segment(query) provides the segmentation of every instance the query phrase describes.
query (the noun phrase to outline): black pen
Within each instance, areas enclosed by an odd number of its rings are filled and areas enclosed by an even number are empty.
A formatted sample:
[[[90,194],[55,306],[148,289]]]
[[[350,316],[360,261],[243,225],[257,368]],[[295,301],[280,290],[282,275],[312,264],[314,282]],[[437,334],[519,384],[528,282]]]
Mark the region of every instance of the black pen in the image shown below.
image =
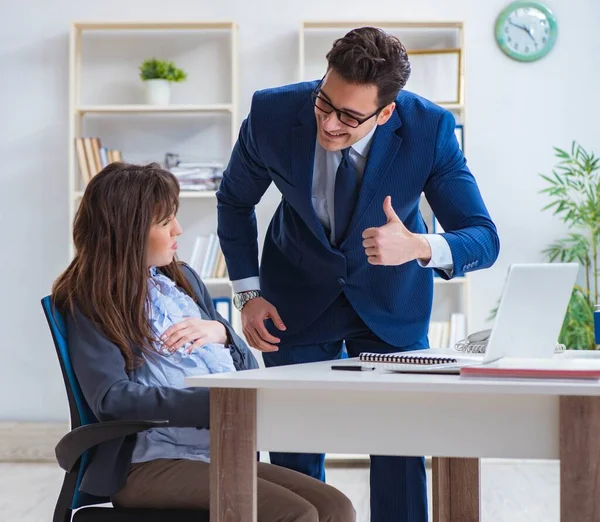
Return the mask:
[[[332,365],[331,368],[333,370],[357,371],[362,371],[373,370],[376,368],[372,367],[368,367],[360,365]]]

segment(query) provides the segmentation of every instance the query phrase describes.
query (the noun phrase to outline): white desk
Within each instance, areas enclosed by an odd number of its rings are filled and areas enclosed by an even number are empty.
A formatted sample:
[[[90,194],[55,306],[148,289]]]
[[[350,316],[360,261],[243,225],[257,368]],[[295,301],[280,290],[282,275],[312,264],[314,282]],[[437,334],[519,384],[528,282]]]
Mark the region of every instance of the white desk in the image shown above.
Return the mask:
[[[381,455],[430,455],[436,457],[433,464],[434,494],[434,522],[470,522],[479,520],[479,457],[561,459],[561,521],[585,522],[600,521],[600,384],[596,381],[557,381],[462,378],[457,376],[384,373],[378,370],[369,372],[331,371],[331,362],[325,362],[188,378],[185,386],[211,387],[211,522],[256,522],[256,450],[345,453],[369,453]],[[342,364],[351,364],[357,361],[347,360]]]

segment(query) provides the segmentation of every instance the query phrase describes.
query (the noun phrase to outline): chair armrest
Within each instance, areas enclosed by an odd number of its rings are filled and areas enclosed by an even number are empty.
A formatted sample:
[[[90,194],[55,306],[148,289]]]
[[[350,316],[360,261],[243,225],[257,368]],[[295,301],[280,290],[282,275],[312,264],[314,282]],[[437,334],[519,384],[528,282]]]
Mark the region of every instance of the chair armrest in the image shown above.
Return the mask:
[[[71,472],[79,459],[84,452],[103,442],[110,440],[124,437],[153,428],[166,427],[170,422],[166,420],[162,421],[110,421],[91,424],[79,427],[71,431],[61,438],[55,448],[55,453],[59,466],[67,472]]]

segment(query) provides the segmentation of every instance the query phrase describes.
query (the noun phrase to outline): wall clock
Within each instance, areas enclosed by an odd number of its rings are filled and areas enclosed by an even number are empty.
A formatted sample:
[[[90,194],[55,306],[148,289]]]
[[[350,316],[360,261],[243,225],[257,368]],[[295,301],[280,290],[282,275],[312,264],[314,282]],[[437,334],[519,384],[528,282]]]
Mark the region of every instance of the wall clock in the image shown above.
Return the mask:
[[[519,0],[508,5],[500,14],[496,22],[495,33],[497,43],[504,53],[515,60],[527,62],[538,60],[547,54],[554,46],[557,36],[557,24],[555,16],[550,9],[540,2]]]

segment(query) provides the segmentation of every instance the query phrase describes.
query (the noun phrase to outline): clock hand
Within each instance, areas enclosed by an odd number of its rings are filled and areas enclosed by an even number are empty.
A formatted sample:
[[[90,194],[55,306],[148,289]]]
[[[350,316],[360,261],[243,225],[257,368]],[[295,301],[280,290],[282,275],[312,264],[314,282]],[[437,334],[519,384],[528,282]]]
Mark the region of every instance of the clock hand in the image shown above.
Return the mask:
[[[514,26],[527,32],[529,30],[524,25],[520,25],[515,23],[510,20],[508,20],[508,23]]]
[[[532,33],[533,33],[532,29],[528,27],[525,27],[525,29],[528,34],[533,41],[533,42],[537,42],[536,41]]]
[[[508,19],[508,23],[516,27],[525,31],[530,37],[533,41],[535,43],[536,41],[532,33],[532,29],[524,25],[520,25],[515,23]]]

